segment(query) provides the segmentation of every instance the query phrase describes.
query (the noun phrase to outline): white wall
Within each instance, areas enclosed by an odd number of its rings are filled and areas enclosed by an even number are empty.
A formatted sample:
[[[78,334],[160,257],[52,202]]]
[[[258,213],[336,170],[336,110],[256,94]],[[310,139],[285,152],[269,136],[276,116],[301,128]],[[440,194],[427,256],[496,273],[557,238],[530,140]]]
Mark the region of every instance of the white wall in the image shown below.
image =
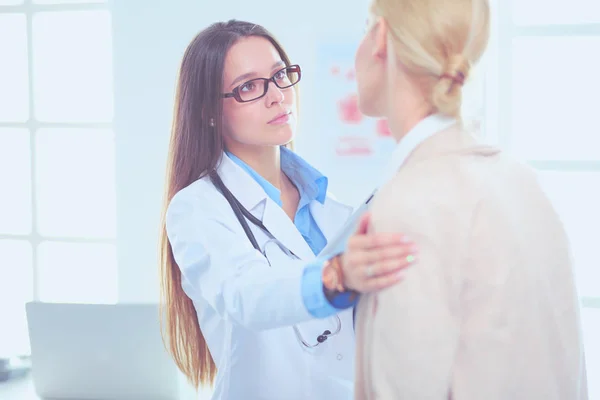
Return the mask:
[[[171,120],[174,89],[178,64],[185,48],[194,35],[212,22],[234,18],[260,23],[273,32],[283,44],[294,60],[302,64],[304,72],[302,87],[302,132],[297,141],[297,150],[317,165],[319,137],[312,117],[317,110],[311,109],[308,101],[316,90],[311,85],[311,72],[314,68],[314,49],[318,37],[325,35],[343,38],[349,36],[359,37],[364,25],[365,15],[356,3],[345,0],[308,0],[302,4],[290,2],[227,0],[219,1],[197,0],[128,0],[114,2],[115,96],[115,125],[117,141],[117,176],[118,198],[119,294],[121,301],[155,301],[158,297],[157,242],[165,159]]]
[[[340,168],[333,168],[322,149],[324,131],[317,124],[318,106],[310,100],[316,98],[318,91],[315,86],[316,48],[319,40],[359,40],[365,27],[367,0],[307,0],[301,3],[266,0],[223,0],[219,1],[197,0],[128,0],[114,2],[115,92],[115,123],[117,140],[119,279],[120,301],[153,301],[158,298],[157,241],[165,159],[171,120],[174,89],[178,64],[185,48],[196,33],[213,22],[233,18],[247,20],[261,24],[274,33],[283,44],[293,60],[303,66],[303,80],[301,84],[301,121],[295,149],[330,178],[330,187],[340,200],[354,204],[372,189],[368,174],[375,166],[354,160]]]

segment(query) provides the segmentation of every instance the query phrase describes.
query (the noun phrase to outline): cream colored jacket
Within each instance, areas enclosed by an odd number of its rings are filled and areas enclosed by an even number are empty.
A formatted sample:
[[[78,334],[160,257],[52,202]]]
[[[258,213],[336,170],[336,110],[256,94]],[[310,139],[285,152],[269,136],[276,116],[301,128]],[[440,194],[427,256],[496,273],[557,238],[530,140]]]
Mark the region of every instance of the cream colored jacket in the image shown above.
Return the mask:
[[[357,310],[357,354],[356,399],[411,400],[587,400],[587,390],[578,301],[574,285],[573,268],[567,237],[558,216],[529,168],[508,158],[495,148],[478,144],[471,133],[456,125],[426,139],[408,157],[394,178],[379,191],[372,204],[373,231],[407,233],[419,245],[418,263],[406,271],[404,282],[377,294],[362,297]]]

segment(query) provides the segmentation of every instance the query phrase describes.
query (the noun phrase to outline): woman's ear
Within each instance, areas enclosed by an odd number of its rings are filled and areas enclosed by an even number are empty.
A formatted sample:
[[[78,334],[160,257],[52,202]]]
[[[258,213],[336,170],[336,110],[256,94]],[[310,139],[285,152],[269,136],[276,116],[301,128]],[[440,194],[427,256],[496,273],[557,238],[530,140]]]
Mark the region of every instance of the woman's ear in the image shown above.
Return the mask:
[[[389,30],[387,22],[383,17],[377,17],[372,30],[371,33],[373,36],[373,55],[378,58],[382,60],[387,59],[388,53],[387,45],[388,39],[388,34]]]

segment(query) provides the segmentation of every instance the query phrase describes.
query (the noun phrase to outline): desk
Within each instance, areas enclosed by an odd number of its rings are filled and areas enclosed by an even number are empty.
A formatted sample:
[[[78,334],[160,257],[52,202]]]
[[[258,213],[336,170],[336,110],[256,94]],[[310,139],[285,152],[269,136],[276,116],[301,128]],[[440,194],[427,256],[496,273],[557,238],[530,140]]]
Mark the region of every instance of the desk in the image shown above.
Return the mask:
[[[25,376],[4,382],[0,382],[0,400],[42,400],[35,392],[34,385],[31,376],[31,372]],[[180,400],[210,400],[210,390],[202,390],[197,396],[194,390],[184,382],[180,386]]]

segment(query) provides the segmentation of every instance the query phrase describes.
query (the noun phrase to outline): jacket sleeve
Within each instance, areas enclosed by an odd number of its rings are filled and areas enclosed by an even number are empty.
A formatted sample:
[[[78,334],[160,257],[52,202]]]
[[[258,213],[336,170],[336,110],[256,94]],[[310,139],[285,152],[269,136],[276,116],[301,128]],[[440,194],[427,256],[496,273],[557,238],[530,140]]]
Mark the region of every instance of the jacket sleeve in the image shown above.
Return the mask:
[[[197,193],[181,191],[173,198],[168,208],[166,218],[166,230],[175,260],[182,274],[182,285],[187,295],[193,300],[202,299],[222,317],[253,330],[264,330],[297,324],[314,318],[305,302],[307,298],[318,299],[323,283],[316,281],[312,275],[305,273],[305,262],[298,260],[285,260],[285,265],[269,265],[265,257],[251,245],[235,216],[227,209],[218,206],[218,199],[198,198]],[[312,307],[323,307],[323,304],[313,304]]]

